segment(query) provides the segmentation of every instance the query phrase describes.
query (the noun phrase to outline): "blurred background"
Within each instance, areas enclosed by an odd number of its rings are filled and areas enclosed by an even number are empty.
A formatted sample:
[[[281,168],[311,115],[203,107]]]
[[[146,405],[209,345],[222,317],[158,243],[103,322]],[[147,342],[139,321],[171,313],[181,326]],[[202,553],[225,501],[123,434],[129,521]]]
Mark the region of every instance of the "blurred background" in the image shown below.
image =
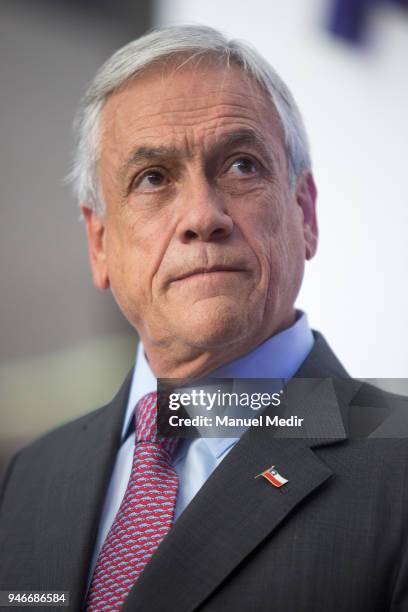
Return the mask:
[[[323,332],[352,376],[366,378],[405,378],[408,370],[408,330],[405,320],[408,304],[406,281],[408,257],[408,208],[406,179],[408,131],[408,13],[406,0],[293,0],[287,3],[270,0],[138,0],[0,0],[1,145],[0,150],[0,272],[0,470],[13,452],[43,432],[110,401],[133,363],[137,339],[108,292],[100,293],[93,286],[89,271],[84,230],[70,189],[64,183],[73,151],[72,122],[78,102],[98,67],[114,50],[155,26],[176,23],[203,23],[220,29],[230,36],[250,41],[272,63],[290,87],[302,111],[311,142],[315,174],[319,192],[318,208],[321,236],[318,256],[309,264],[297,306],[307,311],[313,326]]]

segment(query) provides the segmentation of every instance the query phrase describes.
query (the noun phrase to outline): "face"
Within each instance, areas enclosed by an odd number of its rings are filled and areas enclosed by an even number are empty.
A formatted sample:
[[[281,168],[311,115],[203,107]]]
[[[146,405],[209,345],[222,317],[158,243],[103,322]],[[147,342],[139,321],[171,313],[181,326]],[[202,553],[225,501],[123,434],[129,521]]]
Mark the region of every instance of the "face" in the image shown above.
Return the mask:
[[[139,333],[155,375],[172,376],[202,374],[246,352],[293,322],[295,300],[302,280],[305,260],[313,255],[316,247],[315,190],[312,177],[306,173],[294,188],[289,186],[287,161],[281,125],[274,106],[259,87],[234,66],[226,67],[201,58],[200,62],[188,62],[179,69],[154,67],[145,72],[113,94],[106,103],[102,114],[99,174],[107,212],[99,218],[84,202],[83,209],[86,222],[94,281],[99,288],[110,287],[120,308]]]

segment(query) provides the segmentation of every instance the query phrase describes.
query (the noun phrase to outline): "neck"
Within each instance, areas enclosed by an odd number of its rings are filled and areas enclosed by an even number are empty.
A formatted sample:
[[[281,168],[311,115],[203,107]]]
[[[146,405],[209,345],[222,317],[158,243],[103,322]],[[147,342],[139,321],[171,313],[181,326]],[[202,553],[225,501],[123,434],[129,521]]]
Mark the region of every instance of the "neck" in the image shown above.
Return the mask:
[[[167,344],[158,346],[141,335],[144,348],[150,367],[157,378],[195,379],[204,377],[216,369],[247,354],[271,337],[287,329],[293,325],[296,319],[296,314],[294,309],[282,323],[266,333],[260,333],[250,338],[241,339],[237,341],[206,348],[190,346],[178,346],[177,340]]]

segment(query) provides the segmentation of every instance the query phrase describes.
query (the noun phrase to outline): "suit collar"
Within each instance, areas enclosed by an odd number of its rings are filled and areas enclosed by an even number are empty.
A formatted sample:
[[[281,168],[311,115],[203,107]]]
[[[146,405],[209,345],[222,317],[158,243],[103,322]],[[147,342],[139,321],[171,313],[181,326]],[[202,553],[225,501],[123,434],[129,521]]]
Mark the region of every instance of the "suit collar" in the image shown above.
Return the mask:
[[[71,609],[80,610],[82,598],[86,592],[89,568],[97,536],[97,532],[106,493],[112,473],[120,441],[120,436],[126,402],[129,392],[131,376],[130,371],[112,402],[79,420],[64,438],[66,460],[63,467],[57,465],[56,478],[58,485],[65,480],[68,493],[74,487],[75,492],[81,492],[76,497],[72,506],[72,501],[61,499],[60,504],[71,504],[70,516],[73,520],[72,529],[68,529],[68,533],[73,533],[70,537],[70,549],[79,556],[76,562],[71,558],[72,571],[71,576],[67,570],[64,574],[64,583],[71,592]],[[60,547],[55,546],[53,553],[55,557],[55,567],[59,566],[61,555]],[[49,525],[54,523],[51,515]]]
[[[300,503],[306,503],[309,496],[324,490],[324,484],[331,476],[331,469],[316,455],[316,446],[309,445],[303,440],[272,436],[263,431],[249,430],[216,469],[168,534],[131,592],[124,606],[124,610],[174,609],[183,612],[195,610],[263,540],[273,533]],[[28,531],[34,525],[47,525],[47,536],[36,539],[36,558],[46,558],[48,563],[38,563],[19,573],[32,571],[31,588],[41,584],[71,591],[71,609],[80,610],[86,593],[87,579],[106,493],[116,458],[131,379],[131,371],[114,400],[108,405],[52,433],[47,443],[40,443],[32,449],[36,470],[43,470],[44,476],[37,488],[38,501],[30,511],[30,519],[22,523]],[[300,370],[305,375],[320,377],[342,374],[343,370],[335,367],[336,360],[322,338],[317,337],[314,349]],[[341,412],[347,393],[340,397],[336,389],[327,389],[323,400],[323,387],[312,387],[301,409],[307,414],[316,408],[316,416],[329,409],[334,419],[336,413],[335,396]],[[290,481],[281,489],[275,489],[262,478],[255,480],[255,476],[273,464]],[[21,544],[14,555],[19,563],[18,554],[33,537],[21,527],[17,539]],[[50,465],[49,456],[61,458]],[[317,436],[317,447],[324,438]],[[335,441],[331,438],[325,442],[331,444]],[[50,497],[50,490],[58,493]]]
[[[332,377],[342,379],[348,379],[349,375],[335,355],[327,342],[321,333],[313,330],[314,343],[312,349],[295,374],[296,377],[305,378],[323,378]]]
[[[162,543],[130,593],[123,607],[123,612],[168,609],[183,612],[194,611],[264,539],[273,533],[292,510],[331,477],[331,470],[300,440],[269,439],[260,432],[249,430],[213,473],[180,517]],[[275,489],[262,478],[255,479],[256,475],[267,468],[274,463],[289,482],[283,489]]]
[[[307,391],[301,398],[294,397],[297,412],[309,418],[308,439],[290,437],[283,430],[274,435],[265,429],[249,429],[212,474],[166,536],[130,593],[122,608],[123,612],[168,609],[189,612],[196,610],[251,552],[278,528],[280,524],[300,503],[304,503],[313,492],[317,492],[332,475],[332,470],[315,454],[315,449],[323,444],[328,445],[345,441],[347,436],[342,415],[346,410],[344,394],[339,396],[331,381],[321,380],[306,381]],[[347,375],[321,336],[317,335],[314,349],[298,372],[297,377],[324,379],[334,375],[342,377]],[[277,490],[261,477],[255,480],[255,476],[272,465],[289,481],[283,488]],[[185,575],[188,567],[188,581]]]

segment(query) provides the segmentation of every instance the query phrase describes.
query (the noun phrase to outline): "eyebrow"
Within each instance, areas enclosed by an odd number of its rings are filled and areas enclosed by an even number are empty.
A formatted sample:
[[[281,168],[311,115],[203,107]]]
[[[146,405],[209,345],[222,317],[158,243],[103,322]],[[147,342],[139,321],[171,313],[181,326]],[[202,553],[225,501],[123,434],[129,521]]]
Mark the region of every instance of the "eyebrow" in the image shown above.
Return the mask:
[[[235,145],[251,146],[259,148],[266,157],[270,158],[267,145],[264,139],[258,133],[251,129],[246,128],[233,131],[226,134],[219,139],[213,147],[213,151],[217,152]],[[121,173],[125,174],[134,166],[144,162],[155,161],[166,158],[174,157],[182,158],[191,157],[176,147],[158,146],[160,147],[152,147],[141,145],[131,155],[125,164]]]
[[[265,140],[258,134],[254,130],[245,128],[228,133],[219,140],[216,145],[216,148],[226,148],[230,146],[238,144],[256,146],[262,149],[267,153],[267,148]]]

